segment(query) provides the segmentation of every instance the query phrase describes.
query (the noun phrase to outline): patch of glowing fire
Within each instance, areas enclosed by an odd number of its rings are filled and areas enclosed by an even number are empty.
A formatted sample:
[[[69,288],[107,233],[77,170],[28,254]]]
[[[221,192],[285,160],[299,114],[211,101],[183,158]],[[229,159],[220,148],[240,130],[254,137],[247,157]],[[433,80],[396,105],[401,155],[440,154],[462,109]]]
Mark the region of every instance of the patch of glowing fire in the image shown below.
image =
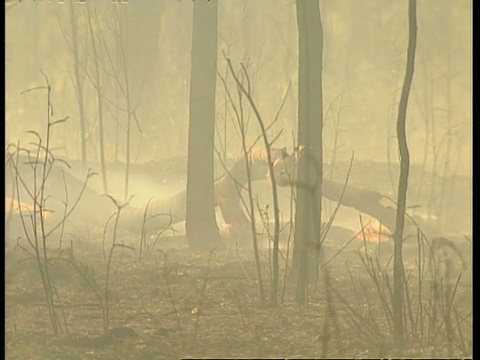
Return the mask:
[[[364,241],[371,243],[378,244],[386,242],[391,239],[393,235],[389,229],[381,223],[374,221],[369,221],[364,227],[357,232],[355,238],[359,240]]]
[[[5,199],[5,212],[7,216],[12,215],[19,216],[23,213],[23,216],[31,216],[34,212],[33,205],[27,204],[22,202],[18,202],[16,199],[6,196]],[[52,217],[52,212],[49,210],[43,209],[43,216],[44,220],[49,221]],[[37,208],[37,212],[39,211]]]

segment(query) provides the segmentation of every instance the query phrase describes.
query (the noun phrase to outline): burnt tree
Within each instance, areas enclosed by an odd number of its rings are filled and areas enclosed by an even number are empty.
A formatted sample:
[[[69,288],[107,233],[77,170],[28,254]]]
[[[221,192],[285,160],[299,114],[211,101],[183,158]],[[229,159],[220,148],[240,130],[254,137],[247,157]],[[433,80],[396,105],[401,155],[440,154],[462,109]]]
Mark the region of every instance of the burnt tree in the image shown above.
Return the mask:
[[[217,0],[207,2],[199,1],[193,2],[193,27],[191,61],[191,73],[189,119],[188,145],[187,186],[186,223],[186,231],[190,248],[210,249],[219,245],[221,242],[215,217],[214,204],[214,143],[216,72],[217,46]]]
[[[402,248],[404,228],[405,224],[405,216],[410,160],[406,131],[406,121],[409,95],[413,79],[417,38],[417,25],[416,0],[409,0],[408,7],[408,43],[405,76],[398,110],[397,121],[397,137],[400,159],[400,171],[398,188],[396,221],[394,235],[393,307],[393,315],[394,341],[398,348],[402,348],[405,344],[405,330],[403,316],[403,306],[404,298],[403,289],[405,282],[404,276]]]
[[[316,268],[316,263],[318,259],[320,236],[322,189],[322,179],[323,175],[322,164],[322,128],[323,124],[322,83],[323,35],[319,4],[319,0],[297,0],[296,4],[299,35],[299,65],[298,126],[298,144],[304,147],[306,156],[301,157],[298,170],[297,195],[294,241],[293,266],[298,276],[296,299],[297,303],[304,303],[306,290],[308,282],[307,274]]]

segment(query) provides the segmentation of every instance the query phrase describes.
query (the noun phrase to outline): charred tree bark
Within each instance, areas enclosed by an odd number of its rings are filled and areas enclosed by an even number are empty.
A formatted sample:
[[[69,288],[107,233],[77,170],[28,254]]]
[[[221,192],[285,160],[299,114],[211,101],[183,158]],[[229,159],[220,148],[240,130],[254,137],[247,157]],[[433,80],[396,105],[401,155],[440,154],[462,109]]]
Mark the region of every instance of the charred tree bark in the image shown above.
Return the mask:
[[[409,94],[413,78],[417,35],[416,4],[416,0],[409,0],[408,10],[409,28],[409,33],[407,57],[405,77],[400,100],[397,121],[397,135],[400,157],[400,172],[399,179],[397,203],[396,224],[394,234],[394,271],[393,310],[394,342],[399,348],[403,347],[405,340],[405,335],[403,317],[403,289],[404,283],[402,249],[403,235],[405,220],[405,214],[409,169],[409,152],[406,133],[406,118]]]
[[[201,248],[205,249],[218,246],[221,242],[215,217],[214,204],[214,146],[215,112],[216,64],[217,54],[217,1],[213,0],[209,2],[195,1],[193,5],[193,30],[191,62],[190,110],[188,145],[187,186],[186,222],[186,232],[189,242],[190,248]]]
[[[298,131],[298,144],[305,147],[307,156],[301,157],[298,172],[297,197],[295,224],[293,262],[293,266],[298,276],[296,299],[297,303],[304,304],[309,280],[307,275],[311,270],[316,269],[316,262],[318,261],[321,224],[322,179],[323,175],[322,164],[322,128],[323,124],[322,83],[323,35],[319,4],[319,0],[297,0],[296,3],[299,34],[299,81],[298,112],[299,116]],[[312,184],[312,186],[303,186],[299,184]],[[315,250],[309,254],[309,248]]]

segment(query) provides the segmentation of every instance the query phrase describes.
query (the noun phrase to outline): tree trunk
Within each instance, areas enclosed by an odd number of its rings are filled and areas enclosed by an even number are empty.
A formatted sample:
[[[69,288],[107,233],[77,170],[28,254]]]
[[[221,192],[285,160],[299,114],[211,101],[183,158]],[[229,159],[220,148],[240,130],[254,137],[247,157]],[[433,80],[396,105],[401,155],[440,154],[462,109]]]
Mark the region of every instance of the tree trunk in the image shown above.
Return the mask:
[[[299,164],[297,190],[297,199],[295,219],[293,266],[298,276],[296,301],[302,305],[305,301],[306,290],[309,280],[306,274],[315,272],[319,251],[321,215],[322,183],[323,172],[322,167],[322,126],[323,122],[322,97],[323,33],[318,0],[296,0],[299,35],[299,85],[298,108],[299,119],[298,128],[298,145],[305,147],[307,156],[302,157]],[[312,184],[307,187],[298,184]],[[315,250],[309,254],[308,248]]]
[[[416,47],[417,32],[416,13],[416,0],[409,0],[408,12],[409,14],[409,33],[407,57],[405,77],[400,100],[397,121],[397,135],[400,157],[400,170],[397,203],[396,223],[394,235],[394,271],[393,314],[394,336],[395,344],[400,348],[404,346],[405,336],[403,318],[403,289],[404,283],[402,249],[403,235],[405,220],[405,214],[409,167],[409,153],[406,135],[406,117],[409,94],[413,77]]]
[[[214,148],[215,102],[217,45],[217,1],[213,0],[209,2],[195,1],[193,7],[193,30],[191,64],[190,111],[188,141],[187,190],[186,232],[190,248],[205,249],[212,248],[221,244],[215,217],[214,206]]]
[[[72,31],[72,43],[74,66],[74,84],[76,91],[79,112],[80,132],[80,144],[81,152],[82,170],[85,175],[87,170],[86,167],[87,155],[86,148],[87,136],[86,132],[88,127],[85,114],[85,107],[82,80],[80,76],[80,63],[78,47],[79,42],[77,30],[77,19],[74,8],[75,4],[72,0],[69,5]]]

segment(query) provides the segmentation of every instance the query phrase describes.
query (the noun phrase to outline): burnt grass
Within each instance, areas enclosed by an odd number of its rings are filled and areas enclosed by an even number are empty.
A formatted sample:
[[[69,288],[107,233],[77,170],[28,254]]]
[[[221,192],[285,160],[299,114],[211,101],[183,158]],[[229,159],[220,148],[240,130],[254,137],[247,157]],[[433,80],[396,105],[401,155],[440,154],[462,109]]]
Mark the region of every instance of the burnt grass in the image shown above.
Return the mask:
[[[270,278],[268,252],[264,243],[262,254],[262,273],[267,299],[264,305],[259,304],[253,255],[249,249],[240,249],[230,241],[226,249],[212,252],[196,252],[188,250],[185,239],[179,236],[161,240],[147,258],[138,259],[138,247],[133,236],[120,233],[116,242],[136,246],[137,251],[117,246],[112,259],[109,289],[110,336],[105,336],[101,304],[91,287],[98,290],[105,303],[105,281],[106,267],[100,230],[92,230],[88,234],[66,235],[65,244],[72,240],[74,251],[61,254],[71,262],[58,260],[52,251],[50,270],[56,291],[56,308],[64,332],[56,337],[53,333],[36,264],[19,249],[6,248],[6,359],[177,359],[190,357],[215,358],[322,358],[374,358],[398,355],[413,357],[443,358],[471,356],[472,311],[470,270],[461,277],[456,286],[454,302],[450,307],[450,328],[445,326],[446,321],[439,314],[430,327],[427,323],[433,319],[428,316],[430,284],[426,261],[419,264],[424,268],[422,303],[423,312],[419,312],[418,287],[418,249],[414,242],[405,244],[405,269],[408,282],[410,303],[406,312],[407,324],[412,320],[417,324],[415,329],[408,324],[407,346],[400,354],[393,346],[391,327],[381,293],[389,299],[389,289],[392,285],[391,244],[372,245],[356,240],[341,250],[347,239],[326,239],[321,258],[330,260],[327,267],[321,270],[317,283],[311,286],[308,296],[308,306],[297,306],[294,301],[296,283],[293,275],[286,276],[286,286],[283,290],[283,264],[278,305],[274,306],[269,302]],[[379,264],[378,278],[382,286],[377,287],[364,264],[365,258]],[[459,272],[460,266],[452,260],[450,269]],[[469,244],[464,240],[464,250],[469,251]],[[111,239],[106,241],[107,253]]]
[[[62,245],[63,251],[58,253],[58,237],[49,239],[49,268],[55,288],[56,310],[63,332],[55,337],[53,333],[37,264],[11,241],[6,244],[5,330],[7,359],[173,359],[189,358],[378,358],[391,356],[417,358],[472,357],[471,205],[471,178],[458,177],[452,183],[452,191],[445,201],[448,205],[450,234],[460,234],[451,239],[461,250],[467,266],[463,269],[458,256],[447,249],[435,259],[439,270],[434,273],[429,268],[430,254],[426,242],[419,248],[416,238],[404,243],[405,295],[406,346],[400,350],[394,348],[391,321],[392,262],[393,246],[392,241],[377,245],[352,239],[352,227],[347,231],[332,231],[322,247],[321,258],[329,264],[320,271],[316,282],[310,286],[307,306],[295,305],[296,280],[290,269],[290,260],[285,277],[286,238],[281,245],[280,291],[276,307],[270,301],[270,264],[267,240],[263,240],[261,255],[263,284],[266,296],[264,305],[259,300],[254,260],[249,238],[237,247],[232,240],[226,240],[226,249],[209,252],[189,251],[185,237],[171,236],[160,239],[153,250],[139,259],[139,236],[119,231],[115,242],[132,248],[116,247],[112,258],[108,288],[109,334],[105,336],[105,285],[108,254],[112,243],[111,233],[102,246],[102,229],[78,224],[65,231]],[[133,175],[147,174],[149,182],[142,187],[159,192],[166,186],[172,194],[184,188],[185,164],[177,159],[173,161],[132,166]],[[384,164],[358,162],[352,170],[350,184],[377,190],[394,198]],[[411,205],[424,204],[439,192],[419,191],[411,185],[412,196],[420,194]],[[344,181],[348,163],[338,163],[333,178]],[[421,178],[420,170],[412,166],[411,179]],[[110,173],[121,172],[122,164],[109,166]],[[100,191],[101,185],[97,176],[90,185]],[[87,198],[88,212],[95,210]],[[352,222],[358,225],[358,217],[354,213]]]

